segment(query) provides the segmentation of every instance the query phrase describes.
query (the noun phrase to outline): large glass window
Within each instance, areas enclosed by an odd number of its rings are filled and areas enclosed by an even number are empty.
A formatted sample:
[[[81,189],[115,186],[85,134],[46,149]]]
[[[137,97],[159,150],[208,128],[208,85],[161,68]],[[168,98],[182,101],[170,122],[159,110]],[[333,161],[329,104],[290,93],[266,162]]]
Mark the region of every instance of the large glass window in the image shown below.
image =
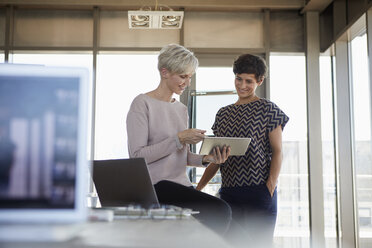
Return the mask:
[[[214,122],[217,111],[222,107],[236,102],[237,96],[234,92],[235,88],[234,83],[234,75],[231,67],[199,67],[196,74],[196,94],[193,98],[195,124],[195,128],[206,130],[206,135],[213,135],[211,128]],[[217,194],[221,184],[221,177],[219,171],[217,174],[202,191],[213,195]],[[199,167],[195,169],[195,183],[198,183],[205,169]],[[201,143],[196,144],[196,153],[200,150]]]
[[[96,97],[95,139],[95,159],[128,158],[126,123],[126,117],[132,101],[137,95],[150,91],[156,88],[160,81],[159,73],[157,69],[157,54],[146,54],[138,53],[136,54],[99,54],[97,60],[97,74]]]
[[[92,54],[72,54],[50,53],[16,53],[12,55],[12,62],[22,64],[37,64],[51,66],[58,66],[79,67],[83,67],[88,69],[91,76],[92,74],[93,59]]]
[[[80,67],[85,68],[89,71],[90,79],[89,81],[92,85],[93,58],[92,54],[86,53],[87,54],[72,53],[68,54],[56,53],[16,53],[12,55],[12,59],[13,63],[24,64],[34,64],[50,66],[59,66],[76,67]],[[88,146],[87,157],[89,158],[91,157],[90,153],[91,135],[91,127],[88,127],[87,131],[88,133],[87,138]],[[91,116],[88,116],[89,120],[91,119]]]
[[[371,97],[368,70],[367,34],[355,37],[351,42],[352,89],[352,94],[354,137],[354,161],[356,176],[357,206],[358,208],[359,242],[361,248],[371,247],[372,243],[372,157],[371,134]]]
[[[4,53],[0,53],[0,63],[4,63],[5,59],[5,57]]]
[[[233,71],[232,66],[227,67],[199,67],[196,74],[196,91],[231,91],[235,90],[234,82],[235,78]]]
[[[279,106],[290,118],[288,123],[284,129],[283,136],[283,159],[281,171],[278,184],[278,215],[276,227],[274,235],[276,243],[281,247],[300,247],[305,248],[309,247],[309,211],[308,188],[307,131],[306,83],[305,62],[305,56],[284,56],[270,56],[270,90],[271,100]]]
[[[335,154],[334,123],[333,100],[333,94],[332,57],[328,56],[320,56],[320,84],[321,106],[321,119],[322,141],[322,158],[323,168],[324,212],[324,223],[326,247],[329,248],[337,248],[337,217],[336,190]]]

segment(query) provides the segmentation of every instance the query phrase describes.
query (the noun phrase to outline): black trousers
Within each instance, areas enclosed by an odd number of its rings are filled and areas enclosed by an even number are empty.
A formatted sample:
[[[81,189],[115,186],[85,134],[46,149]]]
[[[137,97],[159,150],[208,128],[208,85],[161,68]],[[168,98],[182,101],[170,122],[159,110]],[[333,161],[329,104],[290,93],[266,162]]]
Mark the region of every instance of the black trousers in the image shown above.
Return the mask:
[[[232,210],[233,225],[230,226],[229,237],[233,237],[234,241],[240,242],[240,247],[263,247],[267,248],[272,246],[273,236],[277,215],[277,190],[275,189],[273,196],[271,196],[265,183],[260,185],[256,185],[243,187],[221,188],[220,193],[221,198],[225,200],[230,206]]]
[[[171,181],[163,180],[154,185],[158,197],[159,203],[164,204],[173,205],[194,210],[201,213],[194,215],[197,220],[217,233],[221,235],[225,234],[229,227],[231,219],[231,210],[228,204],[223,200],[197,190],[192,187],[188,187]]]

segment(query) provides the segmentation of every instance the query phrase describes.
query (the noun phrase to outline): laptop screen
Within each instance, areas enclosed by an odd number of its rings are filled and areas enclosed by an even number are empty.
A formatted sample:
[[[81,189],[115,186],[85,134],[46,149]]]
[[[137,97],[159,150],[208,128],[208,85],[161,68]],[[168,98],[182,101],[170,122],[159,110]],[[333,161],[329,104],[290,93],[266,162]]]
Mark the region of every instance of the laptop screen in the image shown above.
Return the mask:
[[[39,66],[4,66],[0,67],[0,209],[73,209],[77,207],[78,194],[82,194],[80,184],[81,178],[79,168],[86,158],[86,151],[81,134],[84,121],[82,103],[82,91],[81,76],[72,69],[50,68]]]
[[[135,205],[139,205],[144,208],[157,207],[160,205],[150,177],[146,163],[144,158],[131,158],[129,159],[97,160],[94,161],[93,166],[93,178],[100,202],[103,207],[122,207],[134,204]]]

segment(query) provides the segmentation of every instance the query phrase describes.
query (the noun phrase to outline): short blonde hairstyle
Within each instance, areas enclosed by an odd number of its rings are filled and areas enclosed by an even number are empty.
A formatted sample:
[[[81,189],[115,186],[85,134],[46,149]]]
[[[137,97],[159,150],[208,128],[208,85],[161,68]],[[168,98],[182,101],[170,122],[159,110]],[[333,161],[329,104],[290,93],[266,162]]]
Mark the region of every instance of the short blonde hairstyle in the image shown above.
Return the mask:
[[[180,45],[176,44],[169,44],[161,49],[160,53],[158,57],[158,68],[159,72],[163,67],[172,73],[180,74],[189,73],[194,73],[198,66],[198,60],[191,51]]]

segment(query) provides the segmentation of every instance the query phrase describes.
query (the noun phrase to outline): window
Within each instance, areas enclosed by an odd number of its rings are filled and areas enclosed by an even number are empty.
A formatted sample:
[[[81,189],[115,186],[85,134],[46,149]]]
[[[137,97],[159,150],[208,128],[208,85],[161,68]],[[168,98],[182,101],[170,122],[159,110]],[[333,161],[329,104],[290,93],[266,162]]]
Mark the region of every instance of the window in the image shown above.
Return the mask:
[[[322,141],[323,182],[324,198],[324,223],[326,246],[328,248],[337,248],[337,225],[336,190],[335,155],[334,123],[333,100],[332,64],[332,56],[320,56],[320,84],[321,106],[321,119]]]
[[[203,93],[193,97],[194,110],[195,128],[206,130],[206,135],[213,135],[211,128],[214,122],[217,111],[222,107],[236,102],[237,98],[236,94],[231,92],[235,90],[234,81],[234,75],[231,67],[199,67],[196,74],[196,93]],[[217,174],[202,191],[213,195],[217,194],[221,184],[221,177],[219,171]],[[205,170],[204,168],[195,168],[195,183],[198,183]],[[196,144],[196,153],[200,150],[201,143]],[[222,92],[227,91],[229,92]]]
[[[82,67],[86,68],[90,71],[90,75],[92,75],[92,71],[93,59],[92,54],[72,54],[50,53],[16,53],[12,55],[12,59],[13,63],[30,64],[37,64],[51,66],[63,66],[78,67]]]
[[[90,78],[89,82],[92,83],[92,76],[93,68],[92,70],[93,63],[93,59],[92,54],[72,54],[50,53],[25,53],[19,54],[21,53],[14,53],[12,59],[13,63],[26,64],[36,64],[50,66],[59,66],[76,67],[80,67],[87,68],[89,71]],[[87,130],[88,133],[87,138],[88,136],[87,158],[90,158],[90,149],[91,149],[89,145],[91,141],[91,129],[89,126]],[[91,115],[87,117],[91,120]]]
[[[300,247],[305,248],[310,246],[309,241],[309,212],[308,189],[307,132],[306,82],[305,63],[305,56],[286,56],[274,55],[270,57],[270,88],[271,100],[279,106],[290,118],[288,123],[284,129],[283,136],[283,158],[281,171],[278,184],[278,215],[276,227],[274,235],[275,242],[282,247]]]
[[[357,207],[358,205],[359,243],[361,248],[367,247],[371,247],[372,243],[372,213],[372,170],[371,121],[371,99],[368,70],[367,34],[363,34],[354,38],[351,42],[351,56],[352,78],[352,94],[354,137],[353,143],[354,149],[354,162],[356,177]]]
[[[0,63],[4,63],[5,59],[5,57],[4,53],[0,53]]]
[[[196,91],[231,91],[235,90],[234,82],[235,78],[233,71],[232,66],[228,67],[199,67],[196,74]]]
[[[128,158],[127,138],[126,127],[126,117],[132,101],[137,95],[150,91],[156,88],[160,82],[159,73],[157,69],[157,54],[144,54],[99,54],[97,60],[97,74],[96,97],[95,139],[95,159],[103,159]]]

